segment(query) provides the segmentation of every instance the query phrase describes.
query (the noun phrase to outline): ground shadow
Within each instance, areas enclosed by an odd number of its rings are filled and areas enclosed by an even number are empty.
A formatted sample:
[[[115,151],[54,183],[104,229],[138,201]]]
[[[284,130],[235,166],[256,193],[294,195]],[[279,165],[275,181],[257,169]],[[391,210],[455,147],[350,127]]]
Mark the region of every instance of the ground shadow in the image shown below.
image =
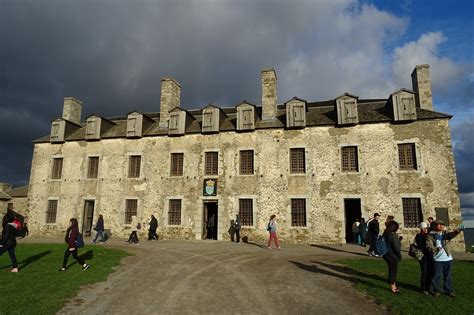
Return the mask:
[[[335,248],[328,246],[312,244],[310,246],[319,248],[332,251],[348,253],[356,255],[363,256],[367,257],[368,255],[363,253],[351,251],[349,251],[341,249]]]
[[[23,269],[35,261],[36,261],[49,254],[53,251],[49,250],[37,254],[27,258],[21,262],[18,263],[19,268],[22,269]],[[1,267],[0,268],[1,269],[11,268],[11,265],[7,265],[9,266]],[[7,255],[6,253],[5,255]]]
[[[88,250],[87,252],[81,255],[79,255],[79,259],[80,258],[84,261],[91,260],[93,257],[93,250]],[[78,261],[74,260],[65,268],[67,269],[73,265],[78,263],[76,262]],[[71,255],[70,258],[68,259],[71,259]]]
[[[244,243],[246,244],[253,245],[259,247],[263,249],[267,249],[267,247],[265,245],[259,244],[252,242],[248,241]]]

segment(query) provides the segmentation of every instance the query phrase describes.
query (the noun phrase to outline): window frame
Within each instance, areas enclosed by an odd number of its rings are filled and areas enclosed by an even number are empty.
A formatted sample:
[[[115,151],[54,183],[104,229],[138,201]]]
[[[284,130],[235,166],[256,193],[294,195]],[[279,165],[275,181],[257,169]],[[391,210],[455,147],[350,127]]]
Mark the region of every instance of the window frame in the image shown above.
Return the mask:
[[[58,209],[59,199],[48,199],[46,211],[45,222],[47,224],[56,224],[57,222],[57,215]],[[51,220],[52,216],[52,213],[54,213],[54,220]],[[56,205],[54,207],[54,209],[52,209],[52,205]]]
[[[219,151],[207,151],[205,152],[204,153],[204,175],[209,176],[218,176],[219,174]],[[215,162],[213,158],[212,162],[210,159],[208,162],[208,156],[212,155],[210,154],[214,155],[215,153]]]
[[[180,177],[184,176],[184,153],[182,152],[173,152],[171,153],[170,154],[170,177]],[[180,157],[180,161],[179,158],[176,160],[177,157]],[[173,167],[177,166],[176,167],[176,168]]]
[[[255,170],[255,151],[252,149],[245,149],[243,150],[239,150],[239,175],[254,175],[255,173],[254,168]],[[249,154],[246,157],[245,154]]]
[[[291,227],[294,228],[307,228],[308,226],[307,215],[307,198],[297,197],[294,197],[290,198],[290,219]],[[303,206],[302,213],[297,212],[302,210],[300,209],[296,209],[294,208],[298,206]],[[303,214],[303,218],[297,217]],[[302,203],[298,205],[297,203]]]
[[[139,207],[137,198],[126,198],[125,200],[124,219],[124,224],[131,225],[133,220],[132,217],[134,216],[138,216],[138,207]],[[134,205],[131,203],[135,203]],[[135,209],[132,208],[134,207]]]
[[[248,227],[250,226],[254,226],[254,199],[252,198],[240,198],[238,199],[239,205],[239,211],[238,211],[241,221],[241,225],[244,226]]]
[[[49,177],[53,180],[61,180],[63,177],[64,157],[60,156],[55,156],[57,157],[53,157],[52,162],[51,177]],[[58,161],[58,164],[60,160],[61,161],[59,166],[56,164]],[[59,167],[59,171],[58,170]]]
[[[182,224],[183,202],[181,198],[171,198],[169,199],[168,200],[168,215],[167,220],[168,226],[181,226]]]
[[[345,146],[341,146],[340,150],[341,154],[341,172],[346,173],[359,173],[360,171],[359,158],[359,153],[358,146],[356,145],[343,145]],[[355,156],[355,170],[354,167],[353,162],[354,154]],[[347,157],[345,160],[345,152],[347,152]],[[350,151],[350,149],[353,149],[353,152]]]
[[[99,170],[100,160],[100,156],[88,156],[87,159],[87,170],[86,179],[92,179],[92,180],[100,178],[99,177]],[[93,176],[91,176],[92,171],[91,170],[91,162],[92,160],[97,161],[96,165],[95,166],[95,177]],[[93,173],[92,175],[94,175]]]
[[[418,228],[419,223],[423,221],[424,217],[423,215],[423,211],[422,198],[415,196],[402,196],[402,205],[403,223],[405,228]],[[409,202],[414,202],[416,203],[409,204]],[[410,213],[408,212],[415,211],[415,213]],[[413,209],[409,207],[414,205]]]
[[[140,179],[142,175],[142,155],[140,154],[129,154],[128,157],[128,171],[127,178],[132,179]],[[137,177],[136,164],[134,167],[132,164],[132,159],[135,158],[139,158],[138,175]]]
[[[290,174],[295,175],[299,175],[306,174],[306,169],[307,165],[306,160],[306,151],[304,147],[297,147],[295,148],[290,148],[289,157],[289,166]],[[302,152],[302,157],[301,155]]]
[[[419,171],[418,162],[417,146],[415,142],[405,142],[401,143],[397,143],[398,166],[399,171]],[[412,152],[412,157],[408,156],[407,147],[409,147],[410,145]],[[408,163],[410,158],[414,159],[413,160],[413,165],[407,165],[410,163]],[[404,159],[402,164],[402,158]]]

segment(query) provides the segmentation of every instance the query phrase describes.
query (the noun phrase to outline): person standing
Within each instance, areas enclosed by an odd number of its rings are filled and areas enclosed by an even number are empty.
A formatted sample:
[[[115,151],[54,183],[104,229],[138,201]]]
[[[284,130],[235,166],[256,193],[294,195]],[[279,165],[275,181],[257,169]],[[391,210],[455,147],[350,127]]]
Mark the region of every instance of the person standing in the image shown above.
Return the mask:
[[[427,237],[426,244],[427,248],[433,255],[434,264],[433,267],[433,274],[432,283],[434,296],[437,297],[441,294],[441,290],[439,288],[441,277],[443,275],[444,285],[444,293],[453,298],[455,297],[455,293],[453,292],[451,279],[452,275],[452,263],[453,257],[451,256],[450,241],[462,231],[458,228],[452,232],[446,232],[444,222],[441,220],[435,220],[433,223],[434,227],[434,231],[430,232]]]
[[[375,213],[373,218],[370,222],[368,226],[368,231],[370,239],[370,246],[368,251],[368,255],[371,256],[380,257],[376,251],[376,244],[378,236],[380,231],[379,224],[380,215],[377,213]]]
[[[59,271],[66,271],[67,263],[69,257],[72,253],[73,258],[82,266],[83,271],[87,270],[91,265],[86,264],[82,258],[78,256],[76,241],[78,238],[79,231],[78,228],[78,222],[76,218],[70,218],[70,225],[66,232],[65,241],[68,245],[68,246],[64,254],[63,263],[62,267]]]
[[[236,215],[236,220],[235,218],[234,226],[236,238],[236,243],[240,243],[240,236],[241,224],[240,215]]]
[[[230,226],[228,230],[228,232],[230,236],[231,242],[234,242],[235,240],[235,222],[234,220],[230,220]]]
[[[96,233],[95,238],[90,242],[95,243],[96,243],[99,236],[100,236],[101,239],[100,242],[103,243],[105,242],[104,231],[105,231],[104,224],[104,220],[102,215],[99,215],[98,219],[95,226]]]
[[[132,216],[132,221],[131,223],[132,231],[127,242],[125,243],[130,244],[134,243],[133,244],[137,245],[139,244],[139,240],[137,232],[140,228],[141,230],[141,225],[138,221],[136,216]]]
[[[216,215],[212,214],[209,219],[208,224],[208,238],[216,240],[217,238],[216,228],[215,223],[216,223],[215,216]]]
[[[153,216],[155,215],[151,215],[150,224],[149,222],[148,240],[158,240],[158,236],[156,232],[158,227],[158,220]]]
[[[388,266],[388,280],[390,287],[392,293],[398,293],[399,289],[397,288],[396,283],[398,268],[398,262],[402,259],[400,250],[401,246],[401,243],[396,232],[398,231],[399,225],[396,221],[393,220],[388,222],[385,230],[382,236],[384,237],[386,243],[389,250],[383,257]]]
[[[281,249],[277,235],[276,230],[277,232],[276,215],[274,214],[272,214],[269,221],[267,227],[268,232],[269,230],[269,238],[268,243],[267,245],[270,250],[272,249],[271,244],[272,240],[274,240],[275,244],[277,247],[277,249]]]
[[[361,218],[361,221],[359,225],[360,237],[361,242],[360,243],[361,246],[366,247],[366,243],[365,242],[367,235],[367,225],[364,218]]]
[[[428,220],[428,226],[429,232],[433,231],[434,229],[434,219],[433,217],[429,217]]]
[[[0,244],[0,257],[4,252],[8,252],[12,263],[12,267],[11,272],[16,274],[19,270],[18,269],[17,261],[15,253],[15,248],[17,243],[16,240],[16,232],[19,228],[14,221],[14,217],[10,215],[5,221],[5,225],[2,232],[2,238]]]
[[[353,242],[354,243],[360,244],[360,231],[359,226],[360,224],[359,219],[356,219],[352,226]]]
[[[431,283],[433,271],[433,258],[432,253],[428,251],[427,246],[427,237],[429,233],[428,224],[425,222],[421,222],[419,226],[420,231],[415,237],[415,243],[418,249],[423,252],[423,258],[417,262],[419,262],[421,275],[420,276],[420,288],[422,292],[427,296],[431,290]]]

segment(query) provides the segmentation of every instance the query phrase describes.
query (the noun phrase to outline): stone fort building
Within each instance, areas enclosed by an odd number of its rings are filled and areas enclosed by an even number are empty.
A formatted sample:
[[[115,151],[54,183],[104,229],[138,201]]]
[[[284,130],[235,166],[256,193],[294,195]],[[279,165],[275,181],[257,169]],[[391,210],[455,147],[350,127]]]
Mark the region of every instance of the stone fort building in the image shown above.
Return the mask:
[[[274,69],[264,69],[261,73],[262,98],[260,106],[244,101],[229,109],[212,104],[198,110],[184,110],[180,103],[181,85],[172,78],[163,78],[161,84],[160,111],[155,113],[131,112],[122,117],[106,118],[96,114],[81,120],[82,102],[72,97],[65,98],[62,117],[52,121],[51,134],[35,140],[28,194],[30,233],[39,235],[63,234],[71,217],[77,217],[86,236],[100,213],[104,216],[106,226],[113,236],[128,237],[133,215],[145,224],[152,213],[159,219],[158,234],[164,239],[204,239],[210,215],[217,217],[217,239],[227,239],[230,222],[239,213],[243,222],[242,234],[253,241],[261,241],[267,237],[266,227],[270,214],[277,214],[279,237],[284,242],[321,243],[344,243],[352,240],[350,227],[356,218],[371,218],[376,211],[384,217],[394,215],[407,242],[411,241],[419,222],[430,216],[444,219],[453,227],[461,222],[460,204],[448,122],[452,116],[434,111],[428,65],[419,65],[412,72],[413,90],[401,89],[382,99],[360,99],[348,92],[331,100],[314,102],[295,97],[282,104],[277,103],[277,77]]]

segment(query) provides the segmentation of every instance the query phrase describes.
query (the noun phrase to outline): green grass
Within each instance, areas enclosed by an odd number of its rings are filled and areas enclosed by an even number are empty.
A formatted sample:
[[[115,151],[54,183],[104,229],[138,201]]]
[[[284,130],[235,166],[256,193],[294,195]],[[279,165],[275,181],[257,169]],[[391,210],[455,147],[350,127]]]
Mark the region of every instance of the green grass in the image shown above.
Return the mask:
[[[474,314],[474,261],[453,261],[453,276],[452,283],[456,298],[451,298],[445,295],[435,298],[431,296],[426,296],[419,291],[419,284],[420,270],[418,262],[410,258],[403,260],[399,265],[397,285],[400,289],[399,294],[395,295],[390,292],[387,280],[387,266],[384,260],[380,259],[349,259],[338,261],[351,270],[356,279],[357,287],[375,298],[380,302],[389,306],[390,310],[397,314]]]
[[[71,255],[68,261],[68,268],[66,272],[57,271],[62,266],[63,255],[66,248],[66,244],[22,244],[16,247],[16,254],[20,270],[18,274],[10,273],[11,262],[7,252],[0,256],[0,314],[54,314],[59,310],[66,300],[75,296],[81,286],[98,282],[105,281],[115,266],[119,266],[121,258],[130,255],[123,251],[109,248],[99,245],[87,245],[79,250],[79,255],[85,258],[86,262],[92,267],[84,272]]]

